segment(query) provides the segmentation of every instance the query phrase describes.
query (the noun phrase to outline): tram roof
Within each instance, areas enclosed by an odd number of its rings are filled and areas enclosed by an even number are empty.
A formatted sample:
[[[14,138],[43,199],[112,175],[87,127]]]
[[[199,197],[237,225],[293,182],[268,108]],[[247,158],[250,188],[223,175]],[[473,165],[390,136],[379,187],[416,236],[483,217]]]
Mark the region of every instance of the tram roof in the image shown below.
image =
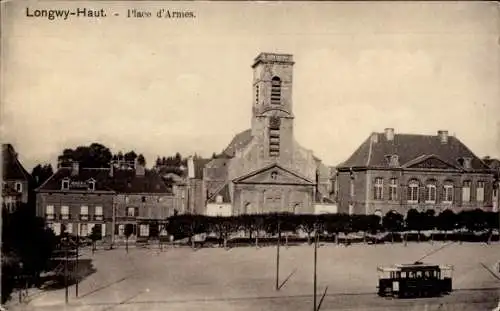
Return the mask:
[[[427,264],[423,263],[415,263],[411,264],[396,264],[391,266],[387,266],[379,267],[376,269],[379,271],[387,272],[391,272],[414,270],[438,270],[436,269],[445,270],[451,270],[454,268],[450,265],[449,265]]]

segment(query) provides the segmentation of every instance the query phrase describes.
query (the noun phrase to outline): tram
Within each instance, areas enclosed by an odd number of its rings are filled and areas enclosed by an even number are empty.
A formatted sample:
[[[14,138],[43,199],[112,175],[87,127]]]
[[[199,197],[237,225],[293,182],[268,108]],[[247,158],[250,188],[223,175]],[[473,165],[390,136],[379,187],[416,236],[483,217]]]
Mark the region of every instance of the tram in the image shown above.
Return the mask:
[[[382,297],[390,296],[399,298],[422,297],[431,297],[440,296],[444,294],[449,294],[452,290],[452,278],[453,266],[449,265],[439,265],[425,264],[421,262],[416,262],[412,264],[398,264],[393,266],[379,267],[377,269],[379,275],[378,286],[378,295]]]

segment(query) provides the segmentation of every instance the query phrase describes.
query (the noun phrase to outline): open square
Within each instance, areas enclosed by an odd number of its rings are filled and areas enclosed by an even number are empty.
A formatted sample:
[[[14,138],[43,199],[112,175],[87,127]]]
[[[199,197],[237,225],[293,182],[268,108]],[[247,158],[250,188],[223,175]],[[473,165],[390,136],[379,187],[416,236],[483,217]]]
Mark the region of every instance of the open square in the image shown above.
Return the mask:
[[[276,247],[246,247],[227,250],[216,248],[204,248],[196,250],[187,247],[158,249],[130,248],[128,255],[124,249],[100,250],[93,255],[87,250],[84,257],[90,257],[95,271],[80,282],[79,298],[75,297],[74,284],[70,289],[70,305],[64,306],[64,289],[45,292],[32,300],[24,309],[49,310],[251,310],[308,310],[312,309],[313,277],[313,246],[301,245],[280,249],[280,284],[284,283],[279,291],[275,291],[276,261]],[[327,292],[320,310],[491,310],[498,305],[500,290],[497,265],[500,258],[500,244],[437,243],[409,243],[406,247],[401,244],[339,246],[332,244],[323,244],[318,250],[318,302],[327,287]],[[434,298],[406,299],[401,300],[381,298],[376,295],[377,277],[376,266],[412,262],[426,255],[424,262],[454,265],[453,286],[454,291],[448,296]]]

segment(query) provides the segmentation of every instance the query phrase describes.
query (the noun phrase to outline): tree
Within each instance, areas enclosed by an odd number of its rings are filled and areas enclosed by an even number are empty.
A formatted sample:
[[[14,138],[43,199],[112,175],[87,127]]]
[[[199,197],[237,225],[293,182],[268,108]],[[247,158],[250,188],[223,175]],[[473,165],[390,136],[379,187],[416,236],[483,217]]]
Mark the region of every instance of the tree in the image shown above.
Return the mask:
[[[33,169],[31,175],[33,177],[34,187],[32,188],[37,188],[42,185],[45,181],[53,175],[53,170],[51,164],[43,164],[45,165],[37,164]]]
[[[61,155],[59,155],[58,159],[63,165],[67,166],[70,162],[75,161],[79,163],[80,167],[89,168],[100,168],[109,167],[112,156],[110,149],[103,145],[99,143],[93,143],[88,146],[79,146],[74,149],[64,149]]]
[[[334,234],[335,236],[335,243],[338,244],[339,242],[339,233],[344,231],[346,224],[345,224],[348,220],[350,216],[345,214],[329,214],[323,216],[326,231],[330,234]]]
[[[421,214],[423,226],[424,231],[425,230],[430,230],[431,232],[431,236],[430,238],[432,244],[433,240],[433,233],[436,228],[436,219],[435,212],[433,209],[429,209],[425,211],[427,212]]]
[[[2,222],[3,226],[2,231],[2,301],[6,301],[9,297],[12,289],[12,284],[9,283],[15,275],[22,275],[26,280],[26,285],[38,285],[40,273],[49,270],[49,260],[55,247],[56,242],[56,238],[52,230],[45,228],[44,218],[36,217],[33,212],[34,206],[30,203],[28,204],[21,204],[18,209],[12,213],[8,213],[6,209],[2,209]],[[16,273],[10,276],[9,273]]]
[[[383,218],[382,222],[383,224],[383,228],[387,231],[391,233],[391,238],[393,243],[394,241],[394,233],[397,232],[401,232],[404,226],[404,216],[394,211],[389,211]]]
[[[410,230],[411,231],[417,231],[418,233],[418,241],[420,241],[420,233],[422,229],[423,221],[422,213],[419,212],[415,209],[411,209],[407,212],[406,221],[406,231]],[[405,245],[406,243],[406,232],[405,234]]]
[[[447,237],[448,231],[451,231],[457,228],[457,217],[455,213],[451,210],[447,209],[438,214],[436,218],[436,226],[438,230],[446,232],[445,233],[444,239],[447,240]]]
[[[215,233],[219,238],[219,246],[223,245],[226,250],[227,248],[227,241],[230,235],[238,226],[236,217],[210,217],[207,222],[208,222],[209,230]]]
[[[138,165],[139,164],[143,166],[147,165],[146,164],[146,161],[144,156],[141,154],[139,154],[139,156],[137,158]]]
[[[134,162],[138,156],[137,155],[134,151],[130,151],[126,153],[125,153],[123,157],[125,161],[130,162]]]
[[[312,244],[311,235],[315,230],[316,228],[316,223],[317,219],[315,215],[301,215],[298,227],[302,230],[307,233],[308,244],[310,245]]]

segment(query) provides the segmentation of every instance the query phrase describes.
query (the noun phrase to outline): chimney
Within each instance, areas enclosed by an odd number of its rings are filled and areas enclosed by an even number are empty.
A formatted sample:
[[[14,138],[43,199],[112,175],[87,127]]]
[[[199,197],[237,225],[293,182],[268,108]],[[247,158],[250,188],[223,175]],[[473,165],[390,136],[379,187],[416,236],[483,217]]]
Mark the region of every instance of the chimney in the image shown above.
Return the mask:
[[[188,178],[195,178],[194,161],[193,157],[191,155],[187,160]]]
[[[448,140],[448,131],[446,130],[439,130],[438,132],[438,136],[442,144],[447,144]]]
[[[384,132],[385,134],[386,140],[389,141],[393,141],[394,137],[394,128],[385,128]]]
[[[371,138],[371,140],[373,143],[377,143],[378,141],[378,133],[372,133]]]
[[[136,176],[144,176],[145,174],[145,167],[141,163],[140,164],[136,158],[134,164],[135,168],[135,172]]]
[[[78,176],[79,174],[79,162],[75,161],[73,161],[72,164],[72,168],[71,175],[74,176]]]

